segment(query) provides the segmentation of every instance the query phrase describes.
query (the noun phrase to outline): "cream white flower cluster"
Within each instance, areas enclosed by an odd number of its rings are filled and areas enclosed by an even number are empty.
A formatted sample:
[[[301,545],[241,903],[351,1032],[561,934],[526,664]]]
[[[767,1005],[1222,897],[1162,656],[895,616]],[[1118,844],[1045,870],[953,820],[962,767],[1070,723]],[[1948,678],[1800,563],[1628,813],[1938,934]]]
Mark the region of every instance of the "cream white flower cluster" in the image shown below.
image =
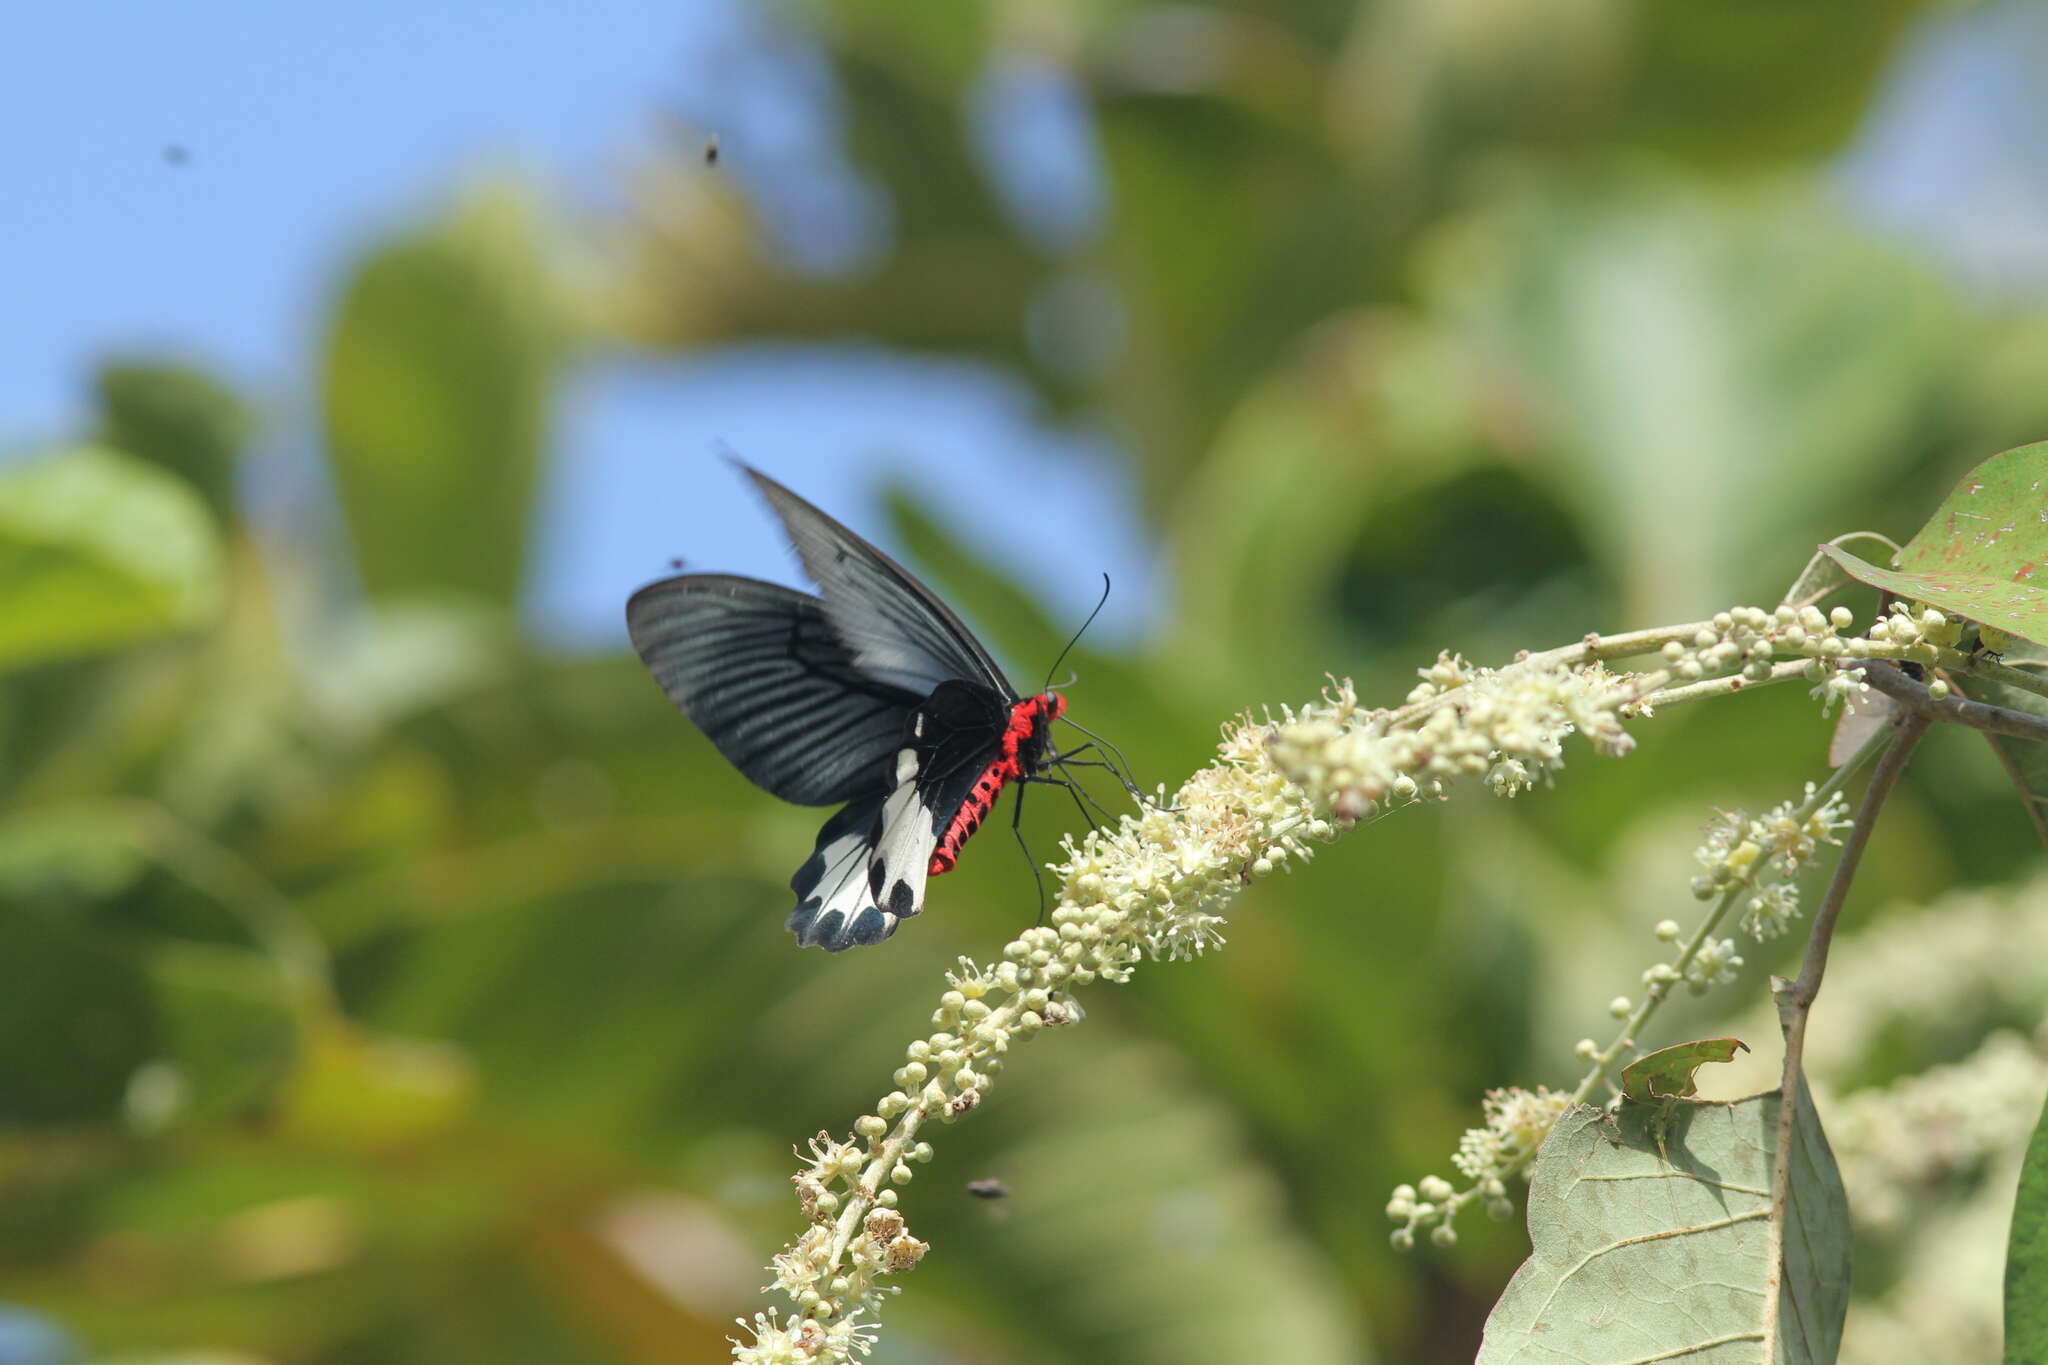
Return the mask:
[[[1489,1215],[1500,1221],[1512,1216],[1515,1207],[1507,1195],[1506,1181],[1519,1171],[1526,1177],[1528,1161],[1572,1102],[1572,1096],[1540,1086],[1533,1091],[1510,1087],[1488,1092],[1482,1105],[1486,1126],[1466,1131],[1452,1162],[1471,1184],[1465,1198],[1475,1194],[1484,1199]],[[1417,1228],[1430,1227],[1432,1241],[1441,1247],[1455,1244],[1456,1234],[1449,1217],[1460,1197],[1454,1187],[1440,1177],[1431,1174],[1414,1186],[1397,1186],[1386,1209],[1389,1217],[1403,1224],[1390,1237],[1396,1250],[1412,1249]]]
[[[1839,844],[1837,833],[1851,823],[1846,802],[1838,791],[1816,802],[1816,785],[1808,782],[1803,803],[1783,802],[1756,819],[1739,810],[1721,813],[1708,826],[1694,857],[1703,870],[1691,883],[1694,896],[1705,901],[1739,891],[1743,930],[1760,942],[1780,936],[1800,911],[1795,879],[1824,845]]]
[[[1482,778],[1497,795],[1513,796],[1563,767],[1563,740],[1577,732],[1602,753],[1620,757],[1634,746],[1621,721],[1621,712],[1663,677],[1617,677],[1598,665],[1573,665],[1538,656],[1498,669],[1477,669],[1454,655],[1443,654],[1399,711],[1309,715],[1280,725],[1270,747],[1278,770],[1328,805],[1338,820],[1353,821],[1375,815],[1390,802],[1442,797],[1447,781],[1460,777]]]
[[[1679,679],[1691,681],[1740,669],[1754,682],[1769,677],[1773,657],[1781,653],[1804,654],[1820,659],[1860,656],[1839,634],[1853,624],[1853,614],[1840,606],[1825,615],[1815,606],[1799,608],[1783,603],[1776,608],[1738,607],[1717,614],[1711,621],[1703,624],[1690,640],[1669,642],[1662,648],[1665,662]]]
[[[1341,724],[1358,711],[1350,686],[1340,683],[1318,704],[1258,723],[1247,716],[1227,727],[1216,761],[1192,776],[1171,798],[1063,845],[1062,895],[1048,925],[1025,931],[989,966],[961,958],[932,1017],[935,1032],[909,1045],[892,1089],[844,1142],[821,1133],[811,1144],[811,1160],[793,1179],[809,1228],[773,1261],[774,1286],[794,1300],[795,1315],[766,1312],[741,1323],[750,1340],[734,1341],[735,1359],[755,1365],[845,1361],[867,1352],[875,1309],[891,1290],[881,1279],[914,1267],[928,1248],[906,1229],[897,1194],[933,1151],[918,1133],[932,1119],[947,1124],[977,1107],[1001,1072],[1010,1046],[1084,1017],[1071,991],[1100,979],[1124,982],[1141,960],[1192,956],[1222,943],[1223,911],[1245,885],[1293,860],[1305,860],[1340,828],[1313,796],[1289,782],[1270,757],[1274,725]]]
[[[1734,673],[1727,690],[1804,675],[1812,683],[1825,715],[1838,702],[1851,702],[1865,690],[1863,669],[1843,666],[1850,661],[1881,660],[1962,667],[1970,661],[1958,648],[1969,623],[1930,607],[1898,601],[1861,636],[1846,634],[1854,624],[1853,613],[1839,606],[1824,614],[1816,606],[1737,607],[1702,623],[1689,637],[1667,640],[1662,647],[1663,660],[1674,676],[1688,683]],[[1948,685],[1937,678],[1929,686],[1937,699],[1948,694]],[[1773,662],[1786,655],[1794,662]]]
[[[812,1161],[793,1178],[810,1228],[774,1260],[775,1287],[793,1299],[796,1314],[758,1313],[734,1347],[741,1362],[843,1361],[866,1352],[874,1310],[890,1290],[881,1279],[914,1266],[926,1250],[897,1213],[898,1192],[932,1150],[918,1135],[926,1122],[951,1122],[981,1104],[1013,1044],[1083,1017],[1071,991],[1099,980],[1124,981],[1143,960],[1187,958],[1221,944],[1224,912],[1248,882],[1312,855],[1315,845],[1388,805],[1438,795],[1449,778],[1474,775],[1508,796],[1561,767],[1563,740],[1577,731],[1606,753],[1623,754],[1632,746],[1617,713],[1665,676],[1623,680],[1599,668],[1532,659],[1497,670],[1475,669],[1445,654],[1397,712],[1363,712],[1349,683],[1335,683],[1319,702],[1259,720],[1246,716],[1226,728],[1217,760],[1188,779],[1172,797],[1063,845],[1062,895],[1048,925],[1027,930],[987,967],[962,958],[932,1018],[936,1032],[909,1045],[893,1089],[843,1142],[822,1134],[811,1143]],[[1502,1094],[1500,1141],[1511,1142],[1517,1108]]]

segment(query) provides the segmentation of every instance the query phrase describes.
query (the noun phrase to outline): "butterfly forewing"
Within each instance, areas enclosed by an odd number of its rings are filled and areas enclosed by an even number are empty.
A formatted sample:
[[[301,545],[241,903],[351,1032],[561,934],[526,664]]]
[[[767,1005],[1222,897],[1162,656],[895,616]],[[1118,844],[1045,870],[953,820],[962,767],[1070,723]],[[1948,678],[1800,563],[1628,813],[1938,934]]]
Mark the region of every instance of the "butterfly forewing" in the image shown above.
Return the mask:
[[[628,603],[628,630],[637,652],[668,695],[747,778],[782,799],[803,805],[829,805],[873,789],[886,776],[886,765],[903,742],[908,715],[922,698],[862,671],[827,621],[818,599],[777,585],[740,577],[704,574],[666,579],[639,590]]]
[[[953,613],[911,575],[873,545],[765,475],[748,467],[745,471],[782,522],[807,574],[817,583],[829,619],[862,668],[871,675],[925,695],[949,679],[978,681],[1009,699],[1014,693],[999,668]]]

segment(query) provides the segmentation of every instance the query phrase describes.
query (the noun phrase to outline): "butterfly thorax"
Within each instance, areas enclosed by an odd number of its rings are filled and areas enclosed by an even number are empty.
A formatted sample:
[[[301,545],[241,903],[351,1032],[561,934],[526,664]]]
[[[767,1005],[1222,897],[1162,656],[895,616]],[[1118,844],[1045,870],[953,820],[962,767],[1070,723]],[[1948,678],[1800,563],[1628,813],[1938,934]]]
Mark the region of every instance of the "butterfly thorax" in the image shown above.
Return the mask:
[[[927,876],[936,876],[952,870],[966,841],[976,832],[1007,784],[1036,774],[1051,750],[1051,725],[1065,710],[1065,697],[1056,693],[1044,693],[1012,702],[996,755],[988,762],[943,832],[931,857]]]

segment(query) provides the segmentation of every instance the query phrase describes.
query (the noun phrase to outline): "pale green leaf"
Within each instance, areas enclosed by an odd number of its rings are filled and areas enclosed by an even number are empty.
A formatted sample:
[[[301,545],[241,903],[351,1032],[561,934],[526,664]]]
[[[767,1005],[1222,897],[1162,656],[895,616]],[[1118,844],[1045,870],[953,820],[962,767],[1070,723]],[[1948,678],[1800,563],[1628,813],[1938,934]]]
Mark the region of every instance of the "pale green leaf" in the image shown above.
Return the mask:
[[[1895,556],[1892,570],[1870,564],[1833,544],[1822,550],[1856,580],[2041,644],[2048,644],[2048,441],[2003,452],[1979,465],[1955,487],[1918,534]]]
[[[1846,1198],[1811,1102],[1801,1104],[1796,1122],[1789,1210],[1782,1230],[1783,1264],[1778,1263],[1771,1208],[1773,1154],[1778,1122],[1778,1095],[1774,1092],[1731,1103],[1681,1102],[1665,1127],[1663,1156],[1651,1128],[1656,1110],[1629,1105],[1616,1115],[1584,1107],[1565,1116],[1543,1146],[1533,1171],[1527,1218],[1534,1248],[1489,1317],[1479,1365],[1606,1365],[1664,1360],[1826,1365],[1836,1357],[1848,1295],[1849,1235]]]
[[[2011,1230],[2005,1279],[2005,1361],[2010,1365],[2048,1360],[2048,1107],[2044,1112],[2031,1140],[2020,1177]]]
[[[0,588],[8,607],[0,616],[0,671],[110,647],[208,621],[221,602],[221,557],[211,517],[202,499],[178,477],[134,457],[101,448],[79,446],[0,474]]]
[[[166,942],[150,955],[147,968],[159,1020],[158,1053],[177,1067],[187,1108],[208,1116],[230,1116],[251,1111],[287,1075],[299,1051],[298,1008],[290,982],[277,965],[252,951],[220,945]]]
[[[364,261],[347,284],[328,339],[323,374],[325,418],[335,478],[363,582],[374,597],[387,598],[425,591],[471,592],[502,604],[514,601],[521,582],[533,491],[545,438],[552,376],[566,328],[530,207],[514,194],[481,197],[434,230],[387,245]]]
[[[918,1226],[937,1197],[965,1222],[982,1225],[971,1246],[956,1227],[935,1243],[979,1264],[1007,1302],[1039,1305],[1028,1328],[1040,1345],[1030,1358],[1170,1365],[1193,1361],[1367,1362],[1373,1357],[1343,1281],[1289,1215],[1287,1198],[1272,1172],[1258,1159],[1233,1115],[1184,1075],[1183,1064],[1164,1048],[1128,1040],[1106,1026],[1089,1039],[1087,1065],[1052,1065],[1058,1058],[1020,1057],[1016,1086],[993,1104],[1013,1141],[960,1138],[979,1149],[972,1175],[1001,1178],[1011,1187],[999,1226],[989,1226],[988,1209],[959,1185],[949,1192],[914,1186],[905,1202]]]

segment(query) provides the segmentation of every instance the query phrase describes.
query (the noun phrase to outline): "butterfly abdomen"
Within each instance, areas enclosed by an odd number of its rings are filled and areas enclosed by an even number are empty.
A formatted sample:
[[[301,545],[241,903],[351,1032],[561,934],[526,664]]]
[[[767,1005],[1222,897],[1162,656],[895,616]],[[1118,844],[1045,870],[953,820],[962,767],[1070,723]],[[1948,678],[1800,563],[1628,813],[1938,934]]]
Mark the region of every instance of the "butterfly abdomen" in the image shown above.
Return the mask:
[[[927,876],[938,876],[953,869],[964,844],[979,828],[1007,784],[1035,773],[1048,749],[1050,723],[1064,711],[1065,698],[1055,693],[1046,693],[1013,702],[997,753],[980,775],[944,831],[930,859]]]

